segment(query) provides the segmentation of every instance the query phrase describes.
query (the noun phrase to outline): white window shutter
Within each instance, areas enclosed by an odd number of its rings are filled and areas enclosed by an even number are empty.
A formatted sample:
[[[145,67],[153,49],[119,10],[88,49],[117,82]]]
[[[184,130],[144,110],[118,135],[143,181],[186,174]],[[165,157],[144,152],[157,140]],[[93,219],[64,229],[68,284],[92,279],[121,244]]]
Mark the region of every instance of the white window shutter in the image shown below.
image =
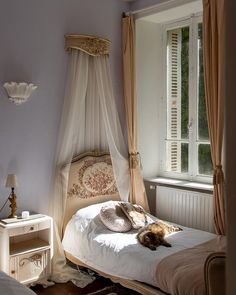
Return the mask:
[[[177,29],[168,31],[168,36],[167,43],[168,41],[167,60],[167,71],[168,75],[167,80],[167,139],[172,141],[167,143],[167,151],[168,155],[167,160],[167,170],[175,172],[181,172],[181,142],[177,141],[181,139],[181,29]]]

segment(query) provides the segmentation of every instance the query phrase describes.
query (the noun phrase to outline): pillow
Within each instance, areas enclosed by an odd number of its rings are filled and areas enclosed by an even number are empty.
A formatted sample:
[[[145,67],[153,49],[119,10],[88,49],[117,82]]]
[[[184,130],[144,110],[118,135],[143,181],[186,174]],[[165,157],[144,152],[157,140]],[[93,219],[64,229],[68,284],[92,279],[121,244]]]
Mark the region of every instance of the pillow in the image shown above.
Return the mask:
[[[83,208],[79,209],[76,213],[72,218],[74,221],[79,223],[80,225],[80,231],[82,231],[86,228],[92,223],[96,216],[100,216],[99,215],[101,209],[104,205],[108,205],[113,203],[115,204],[119,204],[119,202],[117,201],[107,201],[105,202],[93,204]]]
[[[132,229],[132,225],[130,221],[123,212],[118,203],[111,203],[103,206],[100,211],[100,218],[103,224],[110,230],[116,232],[126,232]]]
[[[133,204],[126,202],[121,202],[120,205],[121,208],[124,213],[130,221],[134,229],[138,229],[146,225],[150,222],[149,219],[150,219],[144,209],[139,205]]]

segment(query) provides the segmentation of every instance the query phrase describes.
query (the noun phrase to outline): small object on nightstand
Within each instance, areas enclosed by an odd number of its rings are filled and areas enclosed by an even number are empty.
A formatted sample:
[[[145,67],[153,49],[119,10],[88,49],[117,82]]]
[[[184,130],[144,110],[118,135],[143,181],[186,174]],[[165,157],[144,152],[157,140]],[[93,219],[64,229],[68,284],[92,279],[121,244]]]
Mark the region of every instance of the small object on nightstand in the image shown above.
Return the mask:
[[[22,211],[22,216],[21,214],[22,219],[26,219],[29,218],[30,214],[29,215],[29,211]]]
[[[10,213],[9,218],[15,218],[17,217],[16,213],[17,207],[16,196],[14,192],[14,188],[17,186],[17,182],[16,175],[14,174],[8,174],[5,186],[7,187],[11,187],[11,192],[9,198],[8,198],[10,202],[11,214]]]

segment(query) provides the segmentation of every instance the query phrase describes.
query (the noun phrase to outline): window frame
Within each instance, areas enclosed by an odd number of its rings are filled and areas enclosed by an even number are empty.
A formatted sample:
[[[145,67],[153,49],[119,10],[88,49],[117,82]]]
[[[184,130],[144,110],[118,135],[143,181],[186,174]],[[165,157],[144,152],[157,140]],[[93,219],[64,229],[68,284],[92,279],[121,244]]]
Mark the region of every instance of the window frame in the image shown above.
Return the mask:
[[[202,13],[196,13],[184,18],[168,22],[162,24],[162,64],[164,80],[161,99],[161,105],[160,122],[164,122],[160,131],[160,154],[164,156],[160,160],[160,176],[186,180],[203,182],[208,183],[212,183],[212,176],[206,175],[202,175],[198,173],[198,146],[201,144],[210,144],[209,140],[202,140],[198,139],[198,102],[199,98],[198,87],[198,45],[198,24],[202,22]],[[183,143],[186,142],[189,144],[188,164],[188,172],[175,172],[166,170],[167,148],[166,149],[167,137],[167,73],[167,54],[166,50],[167,40],[167,31],[174,29],[180,28],[185,26],[189,26],[189,48],[189,124],[191,124],[192,131],[189,132],[189,138],[185,140],[183,139],[179,140]]]

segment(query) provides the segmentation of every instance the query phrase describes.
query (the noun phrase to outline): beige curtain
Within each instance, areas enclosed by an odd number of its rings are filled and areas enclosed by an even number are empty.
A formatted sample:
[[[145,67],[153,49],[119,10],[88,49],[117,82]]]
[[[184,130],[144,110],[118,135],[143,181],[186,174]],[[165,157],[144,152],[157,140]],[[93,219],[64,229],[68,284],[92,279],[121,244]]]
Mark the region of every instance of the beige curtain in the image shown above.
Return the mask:
[[[224,19],[225,15],[224,6],[224,0],[203,0],[203,15],[204,57],[205,81],[206,99],[208,118],[209,131],[211,146],[211,150],[214,173],[213,177],[214,191],[214,217],[216,232],[219,234],[225,234],[225,216],[224,193],[224,176],[222,168],[222,162],[221,158],[222,154],[223,134],[224,124]]]
[[[142,175],[141,170],[141,165],[140,156],[137,150],[137,107],[135,69],[135,28],[133,16],[128,16],[123,18],[123,59],[124,81],[124,94],[126,114],[127,127],[128,141],[129,155],[130,165],[130,173],[131,177],[130,182],[131,187],[130,190],[130,202],[138,204],[142,206],[145,210],[149,211],[149,208],[146,194]]]

